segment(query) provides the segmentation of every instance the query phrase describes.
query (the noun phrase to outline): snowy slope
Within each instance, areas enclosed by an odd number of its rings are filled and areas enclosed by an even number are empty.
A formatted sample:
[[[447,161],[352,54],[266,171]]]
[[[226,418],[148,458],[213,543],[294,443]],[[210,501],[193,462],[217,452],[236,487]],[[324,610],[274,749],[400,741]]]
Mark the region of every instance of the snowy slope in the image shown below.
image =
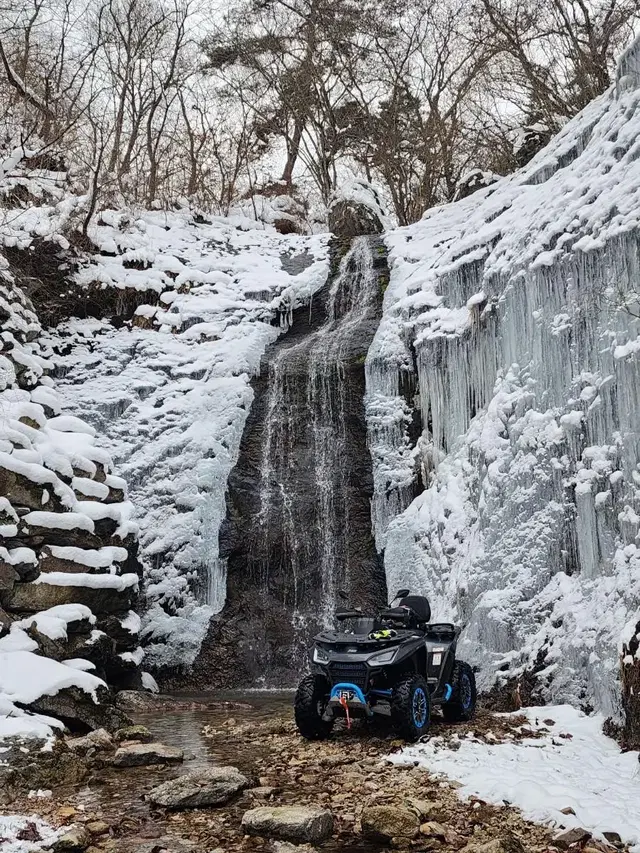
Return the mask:
[[[515,676],[536,665],[542,698],[593,704],[608,714],[619,711],[618,646],[622,630],[640,618],[640,551],[638,547],[640,488],[640,320],[640,91],[635,70],[640,49],[634,44],[623,61],[617,85],[581,113],[522,171],[455,204],[430,211],[417,224],[388,233],[392,279],[385,296],[384,316],[367,360],[368,413],[375,479],[374,524],[390,587],[408,586],[431,597],[436,616],[466,624],[461,653],[480,668],[479,683],[489,687],[498,671]],[[417,409],[424,429],[417,445],[409,437],[409,424]],[[429,486],[418,498],[411,489],[417,475]]]
[[[457,794],[463,798],[478,797],[500,806],[508,803],[521,809],[527,819],[551,825],[559,834],[569,829],[586,829],[602,841],[608,833],[618,834],[634,853],[640,850],[640,817],[636,806],[639,772],[637,752],[621,752],[616,742],[602,734],[603,716],[596,714],[587,716],[571,706],[531,707],[525,710],[527,725],[523,727],[532,735],[519,741],[501,742],[487,731],[484,742],[471,731],[459,736],[455,734],[451,743],[439,737],[432,737],[426,743],[408,747],[390,758],[394,763],[416,765],[460,782]]]
[[[141,292],[133,324],[117,329],[105,321],[73,319],[58,328],[55,344],[62,352],[72,342],[71,352],[61,359],[61,384],[69,411],[79,413],[102,434],[125,479],[137,510],[150,609],[144,619],[151,665],[187,665],[195,658],[212,613],[220,611],[225,599],[225,571],[218,559],[218,531],[225,514],[226,479],[236,460],[244,424],[253,397],[249,381],[258,372],[263,352],[286,326],[291,310],[321,287],[327,277],[327,237],[282,237],[273,231],[241,230],[242,221],[220,220],[198,225],[188,211],[172,213],[146,212],[137,219],[105,211],[91,235],[101,250],[76,276],[81,285],[99,282],[106,288]]]

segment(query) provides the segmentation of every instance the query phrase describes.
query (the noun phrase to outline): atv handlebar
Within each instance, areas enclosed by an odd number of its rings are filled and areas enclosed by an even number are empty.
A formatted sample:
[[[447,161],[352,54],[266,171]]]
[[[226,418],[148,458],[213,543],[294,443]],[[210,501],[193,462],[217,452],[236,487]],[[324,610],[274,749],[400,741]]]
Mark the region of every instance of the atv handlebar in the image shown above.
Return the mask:
[[[364,612],[360,609],[351,609],[349,610],[337,611],[335,615],[336,620],[341,621],[353,618],[360,618],[364,616]]]

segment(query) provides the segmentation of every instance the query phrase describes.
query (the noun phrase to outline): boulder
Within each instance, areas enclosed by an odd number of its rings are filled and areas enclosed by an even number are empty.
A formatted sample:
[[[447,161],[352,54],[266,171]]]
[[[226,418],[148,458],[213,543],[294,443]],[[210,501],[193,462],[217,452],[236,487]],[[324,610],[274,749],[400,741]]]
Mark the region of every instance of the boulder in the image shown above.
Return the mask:
[[[124,744],[118,748],[113,760],[113,767],[123,767],[145,766],[158,764],[179,763],[184,760],[184,754],[181,749],[158,743],[132,743]]]
[[[24,506],[32,510],[62,511],[63,507],[60,499],[54,491],[50,482],[40,484],[19,473],[0,467],[0,494],[8,498],[12,504]],[[51,479],[56,480],[55,475],[51,474]]]
[[[139,633],[136,631],[130,631],[122,626],[122,621],[126,614],[103,614],[98,616],[96,624],[96,628],[108,634],[116,643],[116,651],[119,653],[127,651],[132,651],[139,646]]]
[[[335,202],[328,212],[328,225],[330,230],[336,237],[350,239],[357,236],[383,233],[383,224],[374,209],[363,203],[352,200],[341,199]]]
[[[109,731],[114,731],[127,725],[131,724],[131,720],[121,711],[116,708],[106,687],[97,687],[96,692],[96,702],[91,694],[77,687],[69,687],[61,690],[53,696],[44,695],[29,704],[29,709],[35,712],[53,716],[61,720],[73,731],[85,731],[103,728]]]
[[[87,734],[86,736],[68,739],[67,744],[68,748],[74,753],[84,755],[92,750],[101,751],[106,751],[114,749],[114,740],[109,732],[101,728]]]
[[[6,556],[12,558],[10,563],[0,558],[0,576],[7,567],[11,567],[17,574],[17,579],[24,582],[35,580],[39,574],[39,566],[34,552],[29,549],[23,548],[11,553],[5,551]]]
[[[588,831],[582,828],[571,828],[554,837],[553,845],[564,851],[573,845],[583,844],[591,838],[592,834]]]
[[[121,710],[128,713],[134,713],[156,711],[162,706],[162,700],[157,696],[146,691],[128,690],[121,690],[116,694],[115,701],[117,707]]]
[[[70,546],[88,549],[99,549],[104,544],[96,534],[80,527],[55,527],[41,526],[34,522],[30,523],[21,518],[19,533],[20,544],[38,548],[45,543],[60,546]]]
[[[136,597],[135,587],[129,587],[122,591],[115,589],[78,586],[64,586],[47,583],[16,583],[11,591],[6,592],[5,609],[11,611],[38,612],[62,604],[79,603],[87,606],[95,613],[113,613],[130,610]]]
[[[366,806],[361,817],[362,832],[365,837],[380,841],[387,841],[393,838],[401,838],[410,839],[417,836],[420,826],[418,817],[413,810],[393,805]]]
[[[26,742],[18,737],[3,741],[3,747],[7,748],[2,757],[4,763],[0,765],[0,804],[7,804],[22,794],[39,789],[51,789],[57,786],[73,786],[84,780],[88,774],[88,769],[85,761],[69,749],[65,741],[58,739],[45,750],[46,741],[37,739],[30,739]]]
[[[329,810],[317,807],[303,806],[291,806],[269,807],[265,806],[249,810],[242,817],[242,828],[245,833],[270,838],[275,838],[284,840],[317,843],[324,841],[332,835],[334,824],[333,815]]]
[[[119,743],[126,741],[136,741],[142,743],[152,743],[153,737],[148,728],[142,725],[131,725],[118,730],[115,734],[115,740]]]
[[[221,805],[229,801],[238,793],[250,785],[251,780],[239,772],[236,767],[217,767],[187,774],[168,781],[156,787],[149,793],[148,798],[153,804],[172,809],[196,808]]]
[[[77,826],[70,829],[61,836],[52,844],[51,849],[54,853],[81,853],[91,844],[91,836],[88,830],[83,826]]]

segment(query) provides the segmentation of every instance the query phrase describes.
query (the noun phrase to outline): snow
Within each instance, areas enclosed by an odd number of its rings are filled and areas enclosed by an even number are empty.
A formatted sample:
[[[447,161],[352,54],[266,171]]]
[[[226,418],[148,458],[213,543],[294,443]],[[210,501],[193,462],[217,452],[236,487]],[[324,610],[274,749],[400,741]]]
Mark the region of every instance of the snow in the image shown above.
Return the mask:
[[[87,515],[75,512],[61,513],[38,511],[33,511],[28,513],[23,517],[26,524],[38,527],[63,530],[82,530],[93,533],[94,531],[94,523]]]
[[[126,549],[118,546],[105,546],[99,549],[84,549],[72,546],[61,546],[49,545],[49,549],[53,557],[78,564],[95,570],[108,569],[115,563],[121,563],[127,561],[128,553]]]
[[[53,695],[66,688],[75,687],[85,691],[96,700],[96,689],[105,683],[84,670],[89,662],[73,661],[71,666],[49,659],[20,646],[19,642],[12,648],[5,642],[12,638],[19,640],[27,635],[14,622],[11,633],[0,640],[0,741],[14,737],[43,739],[51,745],[54,733],[64,729],[63,724],[56,719],[24,710],[15,703],[26,706],[44,695]]]
[[[48,419],[48,426],[53,429],[63,432],[72,433],[81,433],[95,436],[96,432],[94,428],[89,425],[79,418],[69,415],[60,415]]]
[[[143,307],[137,310],[132,325],[116,329],[105,321],[72,319],[60,326],[50,344],[66,353],[58,357],[62,376],[58,384],[66,412],[77,414],[97,430],[101,444],[109,451],[125,479],[135,511],[130,522],[139,524],[148,606],[143,625],[151,665],[188,665],[196,655],[213,613],[220,610],[225,600],[225,569],[218,557],[218,530],[226,513],[225,494],[227,478],[236,460],[245,422],[253,396],[250,380],[258,373],[265,349],[287,328],[294,307],[307,303],[325,282],[328,269],[327,236],[282,236],[270,230],[244,231],[242,219],[213,219],[210,224],[196,224],[189,212],[141,212],[129,217],[115,211],[103,211],[90,236],[101,250],[118,253],[114,258],[98,253],[76,276],[80,286],[98,281],[107,288],[140,290]],[[124,482],[107,473],[106,486],[123,489]],[[96,513],[89,501],[80,501],[82,512],[94,518]],[[146,270],[122,265],[129,260],[144,260]],[[91,436],[57,433],[77,441]],[[85,457],[90,456],[90,446],[81,448]],[[122,525],[117,534],[121,536],[130,528]]]
[[[637,809],[638,784],[640,773],[637,752],[622,752],[616,743],[601,732],[604,718],[600,715],[587,716],[570,705],[523,708],[531,730],[547,730],[543,736],[510,743],[484,743],[471,736],[454,736],[455,749],[441,738],[435,737],[422,744],[405,748],[400,754],[390,757],[394,763],[413,763],[461,783],[456,793],[464,799],[474,795],[497,805],[508,803],[519,808],[527,819],[548,824],[558,829],[580,827],[588,830],[602,840],[604,832],[617,832],[633,851],[640,851],[640,815]],[[561,809],[572,808],[575,814],[564,815]]]
[[[104,686],[104,682],[92,675],[65,666],[61,663],[29,652],[18,651],[13,653],[0,653],[0,698],[7,698],[14,702],[28,705],[44,695],[53,696],[61,690],[70,687],[78,687],[91,695],[96,701],[96,689],[100,686]]]
[[[155,694],[159,693],[159,687],[155,679],[150,673],[146,672],[142,672],[142,685],[144,689],[149,691]]]
[[[37,630],[54,640],[67,638],[67,627],[70,623],[85,620],[91,624],[95,624],[96,618],[88,607],[80,604],[58,605],[12,624],[11,633],[19,629],[26,629],[32,625],[36,626]]]
[[[519,678],[538,662],[537,688],[543,701],[593,705],[608,716],[621,717],[618,650],[620,631],[636,613],[640,592],[640,473],[640,439],[637,417],[640,406],[640,319],[630,306],[637,305],[640,258],[640,162],[635,156],[640,120],[637,74],[634,86],[610,90],[580,113],[522,170],[454,204],[429,210],[418,223],[386,233],[391,276],[384,298],[383,316],[366,360],[368,430],[374,470],[373,523],[377,549],[383,554],[389,589],[407,587],[430,598],[434,617],[463,625],[459,653],[477,667],[480,688],[488,688],[498,678]],[[640,44],[626,53],[625,67],[639,67]],[[417,420],[422,426],[417,442],[412,428]]]
[[[2,839],[3,853],[29,853],[50,848],[54,841],[62,834],[62,830],[55,829],[35,815],[30,816],[16,815],[0,815],[0,838]],[[34,823],[41,840],[36,842],[18,840],[17,835],[30,823]]]
[[[138,576],[132,572],[119,576],[108,574],[93,574],[78,572],[74,573],[60,572],[48,572],[39,576],[33,583],[38,584],[47,584],[55,586],[73,586],[97,589],[111,589],[119,591],[123,591],[132,587],[138,588],[139,580]]]

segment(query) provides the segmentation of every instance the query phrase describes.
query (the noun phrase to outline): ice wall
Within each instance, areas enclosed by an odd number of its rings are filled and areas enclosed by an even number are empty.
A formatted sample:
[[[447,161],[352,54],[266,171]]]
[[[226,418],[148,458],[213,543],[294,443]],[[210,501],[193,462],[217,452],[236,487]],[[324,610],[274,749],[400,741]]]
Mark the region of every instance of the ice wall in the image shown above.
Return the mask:
[[[455,204],[428,212],[420,222],[387,235],[392,277],[384,301],[384,316],[367,359],[367,410],[375,479],[374,523],[378,548],[384,551],[389,588],[405,586],[430,596],[436,616],[464,623],[462,654],[479,667],[479,682],[486,688],[496,679],[535,669],[542,698],[596,706],[613,715],[619,710],[618,643],[625,624],[637,617],[640,598],[640,552],[638,545],[640,498],[640,162],[640,95],[636,73],[640,50],[634,43],[622,59],[616,85],[579,115],[522,171]],[[423,425],[419,439],[411,438],[409,426],[419,416]],[[412,499],[421,482],[426,491]]]

